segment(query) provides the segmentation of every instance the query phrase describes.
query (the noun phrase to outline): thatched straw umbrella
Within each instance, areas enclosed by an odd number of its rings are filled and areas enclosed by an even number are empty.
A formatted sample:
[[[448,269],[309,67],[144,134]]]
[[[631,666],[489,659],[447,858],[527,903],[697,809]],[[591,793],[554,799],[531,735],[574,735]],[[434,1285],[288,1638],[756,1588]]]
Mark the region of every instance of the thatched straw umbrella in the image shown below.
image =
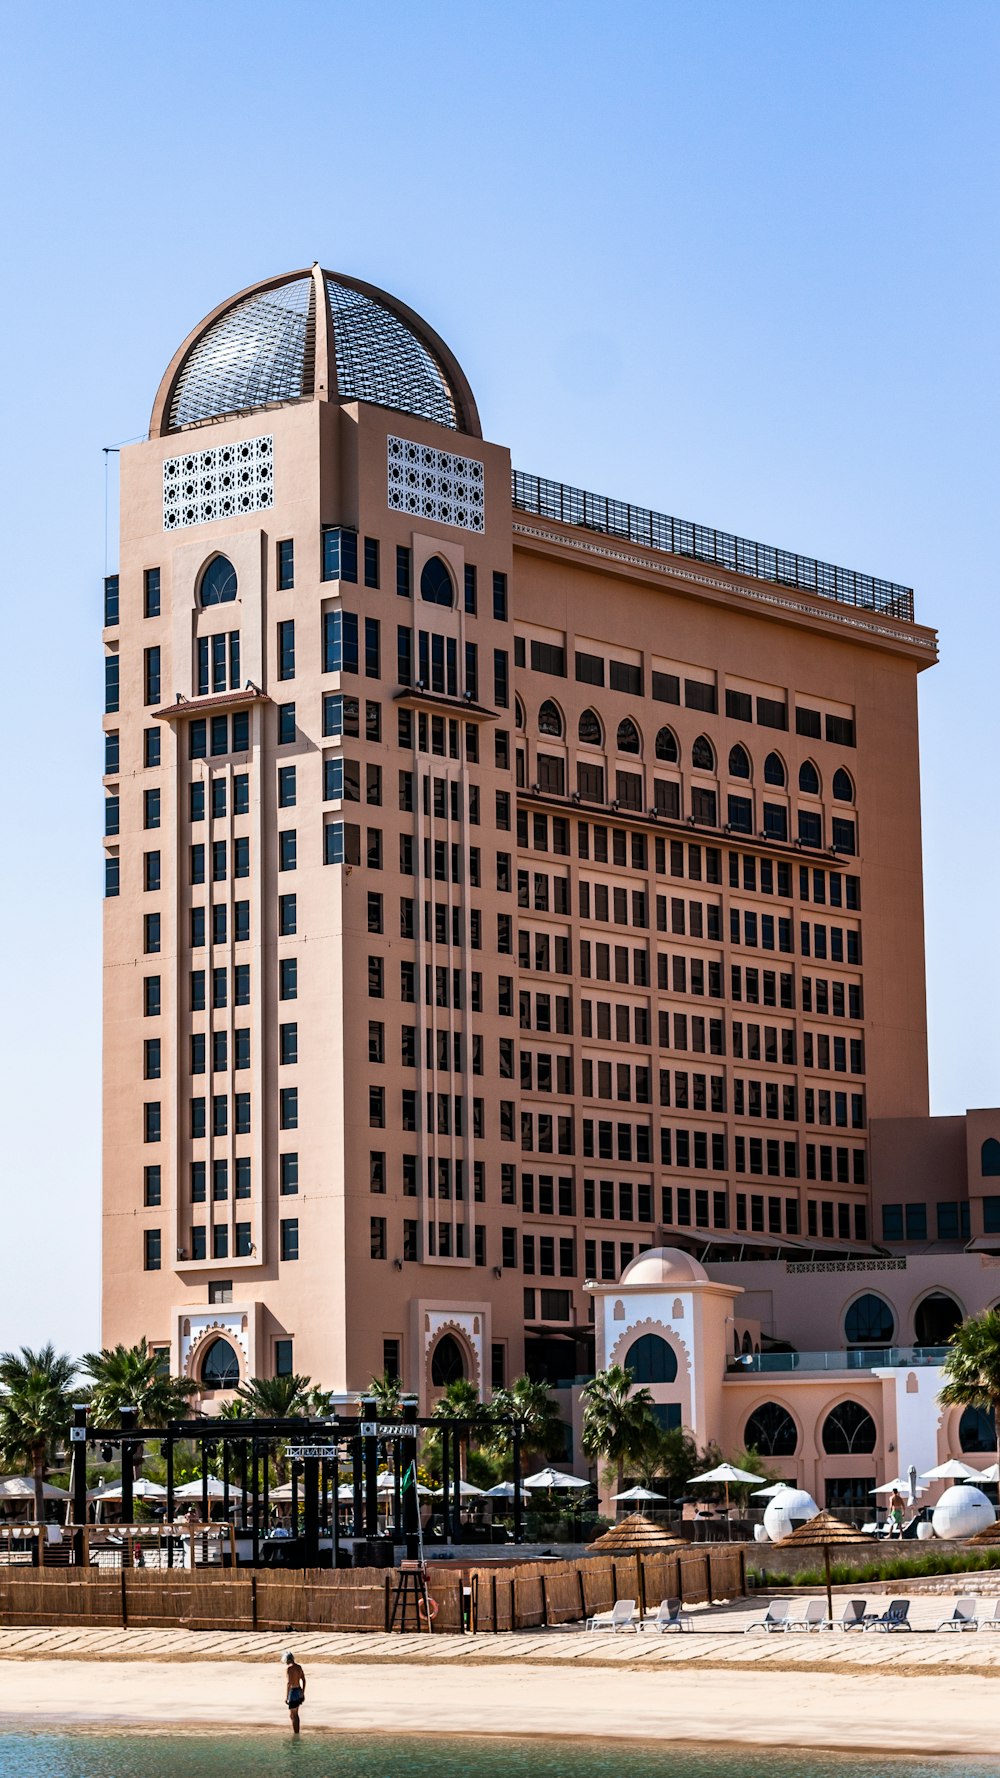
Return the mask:
[[[657,1554],[670,1549],[688,1548],[686,1541],[640,1513],[634,1513],[612,1526],[588,1546],[588,1550],[610,1555],[644,1553]]]
[[[831,1545],[856,1545],[860,1543],[872,1543],[872,1539],[863,1535],[828,1511],[823,1510],[777,1542],[775,1548],[823,1548],[828,1610],[828,1618],[833,1619],[830,1550]]]
[[[634,1513],[613,1526],[588,1546],[588,1552],[612,1556],[631,1556],[635,1557],[638,1602],[641,1617],[645,1616],[646,1604],[643,1556],[689,1549],[688,1543],[641,1513]]]
[[[1000,1544],[1000,1518],[991,1523],[968,1539],[969,1544],[977,1546],[987,1546]]]

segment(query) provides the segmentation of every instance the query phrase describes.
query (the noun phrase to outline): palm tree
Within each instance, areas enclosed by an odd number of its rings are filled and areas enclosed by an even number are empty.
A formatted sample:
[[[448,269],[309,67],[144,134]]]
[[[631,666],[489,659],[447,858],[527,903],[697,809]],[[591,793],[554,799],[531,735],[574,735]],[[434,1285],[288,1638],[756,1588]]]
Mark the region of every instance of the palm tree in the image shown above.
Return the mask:
[[[582,1449],[589,1458],[605,1458],[616,1465],[617,1494],[623,1491],[626,1460],[635,1456],[648,1436],[653,1398],[648,1388],[635,1386],[631,1372],[619,1365],[614,1365],[595,1376],[583,1389]]]
[[[57,1354],[49,1344],[37,1351],[28,1348],[0,1355],[0,1452],[7,1462],[28,1462],[33,1477],[35,1517],[39,1521],[44,1520],[44,1490],[47,1459],[57,1440],[65,1434],[70,1409],[69,1390],[76,1371],[75,1361],[65,1354]]]
[[[968,1318],[952,1334],[942,1367],[947,1379],[939,1392],[938,1400],[945,1405],[977,1408],[994,1418],[995,1430],[1000,1441],[1000,1310],[990,1309],[977,1316]],[[1000,1461],[1000,1445],[998,1441],[998,1461]]]
[[[471,1422],[474,1429],[482,1425],[484,1417],[478,1389],[469,1379],[459,1378],[448,1383],[432,1412],[432,1419],[440,1421],[457,1421]],[[459,1436],[460,1477],[464,1480],[466,1476],[469,1438],[468,1432],[463,1429]]]
[[[248,1416],[253,1419],[273,1419],[308,1418],[312,1386],[311,1377],[295,1374],[267,1378],[252,1378],[238,1386],[238,1397],[245,1403]],[[286,1479],[285,1461],[280,1443],[274,1449],[275,1473],[280,1486]]]
[[[565,1427],[560,1418],[558,1408],[545,1384],[523,1375],[514,1380],[510,1386],[496,1389],[487,1412],[492,1431],[488,1442],[493,1450],[506,1454],[512,1448],[512,1435],[515,1427],[520,1434],[522,1474],[528,1456],[547,1457],[562,1455],[565,1449]]]
[[[402,1385],[399,1378],[390,1376],[387,1371],[381,1375],[372,1378],[366,1396],[375,1403],[377,1418],[389,1421],[402,1419]]]
[[[127,1347],[122,1344],[84,1355],[80,1369],[93,1380],[89,1395],[89,1410],[99,1424],[109,1425],[119,1420],[123,1410],[134,1410],[138,1429],[163,1427],[167,1421],[183,1417],[190,1397],[197,1392],[197,1384],[190,1379],[172,1376],[162,1368],[160,1354],[149,1347],[144,1337],[136,1346]],[[144,1443],[138,1442],[131,1447],[133,1475],[137,1479],[141,1472],[144,1455]]]

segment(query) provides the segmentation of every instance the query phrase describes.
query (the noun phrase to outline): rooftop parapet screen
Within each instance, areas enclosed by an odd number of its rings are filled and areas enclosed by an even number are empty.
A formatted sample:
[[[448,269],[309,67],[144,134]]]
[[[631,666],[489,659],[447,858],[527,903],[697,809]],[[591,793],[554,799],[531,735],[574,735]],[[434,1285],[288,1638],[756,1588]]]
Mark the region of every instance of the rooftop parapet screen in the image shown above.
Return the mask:
[[[838,602],[914,622],[914,600],[911,588],[624,502],[516,470],[512,474],[512,497],[515,510],[630,541],[646,548],[706,563],[741,575],[806,591]]]

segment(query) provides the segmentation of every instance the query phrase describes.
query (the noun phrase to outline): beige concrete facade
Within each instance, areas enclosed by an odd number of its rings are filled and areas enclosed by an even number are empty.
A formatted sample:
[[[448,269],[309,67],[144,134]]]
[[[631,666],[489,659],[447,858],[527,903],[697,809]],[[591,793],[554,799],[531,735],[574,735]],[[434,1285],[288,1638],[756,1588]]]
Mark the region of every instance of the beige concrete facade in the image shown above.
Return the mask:
[[[899,1153],[906,1122],[928,1116],[916,678],[936,658],[934,633],[889,610],[692,558],[514,504],[508,451],[481,438],[473,397],[447,347],[394,298],[313,270],[227,302],[185,341],[162,382],[149,439],[122,452],[119,596],[103,645],[119,662],[105,790],[115,804],[105,916],[104,1341],[150,1339],[199,1382],[208,1351],[225,1339],[243,1378],[291,1366],[332,1390],[356,1390],[393,1363],[425,1408],[456,1363],[487,1393],[528,1367],[564,1385],[594,1367],[591,1278],[613,1282],[644,1246],[692,1246],[711,1263],[726,1254],[875,1256],[871,1128]],[[301,367],[227,403],[198,382],[242,360],[212,351],[244,314],[270,321],[284,290],[301,292]],[[408,398],[344,367],[371,344],[347,334],[359,301],[402,341],[411,380],[430,376],[433,398]],[[236,573],[235,598],[203,605],[203,575],[221,555]]]

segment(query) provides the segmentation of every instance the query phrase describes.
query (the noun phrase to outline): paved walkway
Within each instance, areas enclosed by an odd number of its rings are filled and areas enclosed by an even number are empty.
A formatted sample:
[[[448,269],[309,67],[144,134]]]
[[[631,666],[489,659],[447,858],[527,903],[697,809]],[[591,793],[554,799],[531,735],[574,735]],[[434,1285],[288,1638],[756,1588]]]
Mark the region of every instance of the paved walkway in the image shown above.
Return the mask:
[[[701,1669],[864,1672],[886,1668],[902,1673],[970,1673],[1000,1677],[1000,1632],[932,1634],[937,1623],[950,1614],[955,1596],[911,1599],[914,1634],[855,1633],[743,1635],[744,1628],[762,1616],[763,1601],[746,1601],[694,1611],[692,1632],[680,1634],[586,1633],[578,1626],[492,1635],[398,1635],[313,1632],[204,1632],[176,1629],[0,1628],[0,1660],[193,1661],[275,1663],[291,1642],[302,1661],[356,1664],[460,1665],[610,1667],[680,1666]]]

